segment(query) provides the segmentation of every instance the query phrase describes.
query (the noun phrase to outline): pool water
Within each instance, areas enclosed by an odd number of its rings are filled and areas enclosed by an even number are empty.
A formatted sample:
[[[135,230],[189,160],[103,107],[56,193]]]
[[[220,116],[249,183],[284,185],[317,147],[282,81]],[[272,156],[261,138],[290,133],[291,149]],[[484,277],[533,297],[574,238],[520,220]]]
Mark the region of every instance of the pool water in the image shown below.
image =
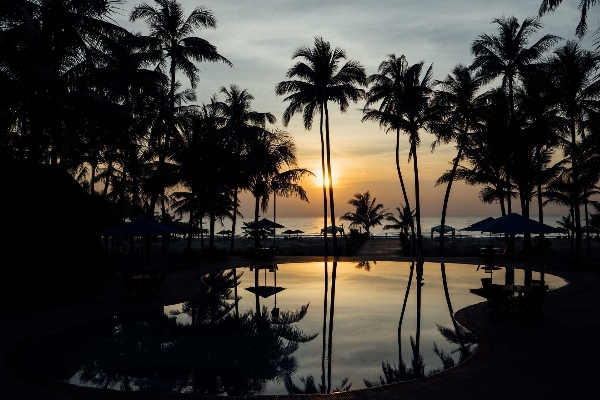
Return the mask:
[[[279,264],[277,268],[241,268],[212,273],[204,281],[213,288],[208,294],[198,299],[175,305],[145,309],[83,324],[50,335],[38,341],[26,351],[27,365],[51,379],[76,385],[121,390],[146,390],[214,395],[233,395],[319,393],[361,388],[431,375],[464,361],[477,350],[476,338],[454,321],[452,312],[484,300],[468,291],[481,286],[481,278],[491,276],[473,265],[425,263],[421,266],[406,262],[320,263]],[[544,280],[552,289],[566,284],[561,278],[545,274]],[[493,283],[504,283],[506,270],[497,270],[492,275]],[[521,285],[525,279],[524,270],[514,270],[514,282]],[[540,279],[540,273],[533,273],[533,279]],[[235,289],[235,275],[239,283]]]

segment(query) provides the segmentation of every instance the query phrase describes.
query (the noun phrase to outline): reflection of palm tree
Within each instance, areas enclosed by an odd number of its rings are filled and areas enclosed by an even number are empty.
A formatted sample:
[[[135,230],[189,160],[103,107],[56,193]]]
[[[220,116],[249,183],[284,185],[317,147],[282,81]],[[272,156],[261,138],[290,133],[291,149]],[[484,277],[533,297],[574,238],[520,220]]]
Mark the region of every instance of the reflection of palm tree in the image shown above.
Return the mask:
[[[326,378],[325,365],[326,349],[327,337],[326,333],[327,319],[328,285],[328,263],[326,260],[324,263],[324,294],[323,317],[322,342],[321,368],[321,385],[323,392],[326,387]]]
[[[340,68],[339,63],[346,58],[345,50],[338,48],[332,49],[329,43],[320,38],[315,38],[314,47],[310,48],[305,46],[298,48],[293,54],[292,59],[299,58],[305,60],[296,63],[285,75],[289,78],[298,78],[298,80],[285,81],[276,85],[276,93],[280,95],[290,94],[283,100],[291,102],[284,112],[283,121],[286,127],[292,116],[298,112],[303,112],[303,122],[306,129],[311,129],[314,114],[320,113],[321,153],[324,202],[324,230],[327,226],[327,186],[329,187],[331,226],[335,226],[335,219],[333,189],[331,172],[328,102],[332,101],[338,104],[343,113],[349,108],[349,100],[356,102],[364,96],[364,91],[356,86],[366,86],[366,77],[364,69],[358,62],[351,60],[347,62]],[[332,230],[334,255],[337,249],[335,230]],[[327,232],[324,236],[325,251],[327,255]],[[325,150],[327,154],[327,175],[325,171]],[[323,136],[323,125],[325,125],[325,140]],[[328,176],[328,185],[325,183]]]
[[[371,262],[374,266],[375,265],[378,263],[375,261],[371,261],[373,262],[367,261],[361,261],[357,263],[355,267],[360,269],[364,269],[365,271],[369,272],[371,268]]]
[[[333,263],[332,275],[331,294],[331,300],[329,320],[329,324],[328,357],[328,373],[327,392],[330,393],[331,391],[331,382],[332,352],[333,330],[334,313],[335,297],[335,288],[337,268],[337,263],[335,260]]]
[[[402,356],[401,333],[404,315],[412,281],[415,263],[411,262],[408,281],[398,325],[397,339],[398,343],[398,364],[390,364],[389,361],[382,361],[382,368],[383,376],[380,376],[379,382],[375,381],[363,380],[366,387],[371,387],[409,380],[419,377],[418,372],[421,369],[417,366],[422,363],[422,356],[416,351],[416,345],[412,335],[410,337],[411,347],[413,351],[412,367],[408,367],[404,361]],[[416,364],[418,369],[413,368]]]
[[[445,263],[441,263],[441,272],[444,291],[449,313],[451,319],[455,330],[438,325],[438,330],[446,340],[459,346],[460,356],[459,363],[465,361],[473,352],[473,346],[478,342],[476,335],[475,335],[459,325],[455,318],[448,288],[445,266]],[[453,366],[454,366],[454,360],[448,355],[438,348],[434,342],[434,351],[441,359],[445,370]]]

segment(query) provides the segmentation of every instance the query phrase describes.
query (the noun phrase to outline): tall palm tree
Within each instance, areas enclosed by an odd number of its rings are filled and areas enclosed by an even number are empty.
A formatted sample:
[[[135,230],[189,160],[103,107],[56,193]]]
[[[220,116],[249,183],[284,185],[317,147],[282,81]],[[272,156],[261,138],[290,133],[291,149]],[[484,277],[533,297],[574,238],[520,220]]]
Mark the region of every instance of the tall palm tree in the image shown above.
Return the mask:
[[[169,97],[170,116],[174,115],[175,109],[175,95],[177,83],[175,74],[177,70],[182,70],[190,82],[192,89],[196,88],[199,70],[192,60],[198,62],[222,62],[232,67],[231,62],[217,52],[216,47],[204,39],[193,35],[196,30],[206,28],[216,28],[216,19],[211,11],[203,7],[195,8],[186,19],[181,4],[175,0],[154,0],[157,6],[156,8],[145,3],[135,6],[130,15],[130,21],[134,22],[139,19],[145,20],[150,29],[150,35],[156,39],[155,46],[163,52],[158,68],[162,71],[165,67],[168,59]],[[165,131],[165,137],[160,143],[158,173],[162,174],[162,165],[166,158],[172,140],[176,134],[176,129],[171,120]],[[153,197],[152,203],[156,203],[156,197]]]
[[[457,154],[453,161],[452,168],[449,175],[442,209],[440,239],[440,255],[444,256],[444,231],[447,208],[451,189],[459,162],[463,157],[463,153],[469,142],[479,119],[479,112],[483,104],[483,97],[477,93],[483,84],[483,78],[473,76],[471,70],[466,66],[459,64],[453,68],[451,74],[447,76],[445,80],[436,82],[442,89],[435,92],[435,101],[440,109],[441,120],[433,125],[437,141],[433,144],[456,142]]]
[[[598,69],[600,62],[600,53],[584,50],[576,41],[568,41],[565,45],[555,51],[549,59],[550,72],[553,85],[556,89],[555,93],[560,115],[564,122],[561,134],[569,144],[568,148],[571,164],[571,179],[574,186],[573,194],[575,197],[572,202],[575,208],[574,222],[576,227],[575,238],[575,250],[578,258],[581,254],[581,245],[582,239],[580,209],[580,176],[581,172],[579,159],[580,155],[578,149],[578,135],[584,138],[589,121],[600,111],[598,103],[600,99],[600,83]]]
[[[528,17],[520,24],[515,17],[502,17],[495,19],[491,22],[498,25],[498,35],[481,34],[472,44],[471,51],[475,57],[471,68],[477,71],[486,83],[498,77],[502,78],[502,89],[508,94],[508,135],[507,142],[513,144],[515,131],[514,122],[515,113],[514,92],[515,81],[520,75],[526,72],[530,65],[539,60],[560,38],[554,35],[546,34],[528,48],[528,40],[543,26],[538,18]],[[507,199],[508,213],[512,212],[511,200],[510,195]],[[507,186],[510,186],[511,175],[507,174],[506,178]]]
[[[383,204],[376,204],[376,198],[371,198],[370,192],[368,191],[363,194],[358,193],[354,195],[354,198],[349,200],[348,203],[356,208],[356,212],[346,212],[340,219],[351,222],[350,227],[363,227],[366,233],[370,234],[370,228],[374,226],[381,225],[381,221],[385,219],[390,215],[384,207]]]
[[[339,105],[341,112],[346,112],[349,106],[349,100],[356,102],[364,97],[365,93],[361,86],[366,86],[366,77],[365,70],[359,62],[351,60],[340,66],[341,62],[347,58],[344,50],[340,48],[332,49],[330,43],[323,40],[323,38],[316,37],[312,48],[305,46],[298,48],[292,56],[293,60],[298,58],[303,60],[298,62],[286,72],[286,77],[294,80],[283,81],[276,85],[276,95],[289,95],[283,100],[290,102],[283,115],[283,122],[286,127],[294,113],[302,112],[305,129],[311,129],[314,115],[318,113],[320,117],[321,151],[324,201],[324,236],[325,254],[327,254],[327,186],[329,187],[329,195],[331,226],[335,226],[335,214],[333,188],[331,172],[330,141],[328,102],[331,101]],[[337,254],[336,231],[332,229],[334,254]],[[323,134],[323,125],[325,129],[325,138]],[[327,166],[327,175],[325,171],[325,162]],[[328,176],[328,184],[324,181]]]
[[[222,87],[220,91],[225,97],[224,102],[216,102],[215,105],[219,110],[225,120],[224,127],[227,137],[225,144],[231,154],[228,164],[230,174],[229,178],[234,192],[234,207],[236,207],[239,189],[245,189],[244,178],[244,163],[247,158],[247,144],[252,138],[255,133],[256,129],[264,129],[267,123],[274,124],[276,120],[275,116],[268,112],[259,112],[251,110],[251,103],[254,98],[246,89],[242,90],[236,85],[230,85],[229,89]],[[232,233],[230,247],[230,252],[234,251],[234,240],[235,234],[237,209],[233,211],[232,228]]]
[[[413,166],[415,185],[415,207],[416,227],[417,257],[420,258],[423,252],[422,243],[420,217],[421,213],[420,204],[420,193],[417,149],[420,144],[420,131],[427,128],[438,119],[432,99],[433,90],[432,87],[432,65],[423,73],[424,62],[419,62],[408,67],[403,77],[402,92],[402,101],[400,106],[401,114],[401,118],[398,123],[402,130],[409,135],[410,151],[408,157],[413,159]]]
[[[385,127],[386,133],[391,130],[395,130],[396,134],[396,150],[395,155],[396,163],[396,167],[406,208],[410,210],[410,204],[406,191],[400,167],[400,142],[401,120],[404,77],[408,65],[404,54],[397,58],[395,54],[389,54],[387,60],[382,61],[378,68],[378,73],[370,75],[368,78],[369,90],[366,95],[366,102],[362,121],[370,120],[377,121],[380,125]],[[382,102],[377,109],[369,107],[374,105],[380,101]],[[414,224],[410,226],[414,234]]]

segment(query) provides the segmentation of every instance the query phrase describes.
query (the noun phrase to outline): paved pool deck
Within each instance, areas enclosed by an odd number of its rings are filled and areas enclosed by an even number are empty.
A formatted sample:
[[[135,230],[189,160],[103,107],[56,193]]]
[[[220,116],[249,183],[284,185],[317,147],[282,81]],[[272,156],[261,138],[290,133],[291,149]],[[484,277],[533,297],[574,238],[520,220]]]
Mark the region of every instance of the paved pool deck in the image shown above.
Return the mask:
[[[530,399],[594,397],[600,388],[598,340],[600,336],[600,275],[587,272],[567,269],[552,269],[545,272],[562,277],[570,283],[565,287],[549,292],[543,308],[543,317],[530,321],[517,321],[504,319],[495,315],[481,303],[459,310],[456,314],[457,321],[478,335],[480,341],[479,349],[471,359],[452,369],[422,380],[336,394],[308,396],[278,396],[288,398],[351,399]],[[18,359],[19,349],[36,338],[77,323],[133,309],[160,304],[173,304],[202,294],[207,288],[199,281],[208,271],[251,265],[250,261],[235,256],[224,262],[203,264],[199,267],[172,272],[168,275],[160,297],[141,301],[119,299],[119,286],[114,282],[106,293],[81,300],[76,303],[31,310],[2,310],[0,314],[0,347],[3,362],[0,366],[0,399],[57,399],[64,400],[87,399],[151,399],[174,398],[207,399],[212,396],[129,393],[82,388],[60,384],[53,384],[43,379],[37,379],[19,367]],[[407,260],[394,254],[384,246],[376,249],[367,247],[357,257],[341,257],[339,261],[375,260]],[[324,261],[322,257],[278,257],[277,263]],[[477,264],[476,258],[446,258],[445,262]],[[518,263],[517,267],[534,268],[532,264]],[[440,258],[427,258],[426,262],[442,262]],[[249,396],[253,398],[276,398],[267,396]]]

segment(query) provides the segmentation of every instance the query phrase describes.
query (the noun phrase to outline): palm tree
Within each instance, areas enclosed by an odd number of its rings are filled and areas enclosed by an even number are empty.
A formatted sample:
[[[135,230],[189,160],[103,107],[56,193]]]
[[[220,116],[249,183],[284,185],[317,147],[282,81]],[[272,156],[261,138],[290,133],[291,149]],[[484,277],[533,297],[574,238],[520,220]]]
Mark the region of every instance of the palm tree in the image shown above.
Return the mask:
[[[503,17],[495,19],[491,22],[498,25],[498,35],[492,35],[482,34],[472,43],[471,50],[475,58],[471,68],[477,71],[486,83],[497,77],[502,77],[502,89],[508,94],[508,135],[507,142],[512,144],[515,132],[514,121],[515,116],[514,93],[514,86],[517,78],[528,70],[531,64],[540,59],[548,49],[561,39],[554,35],[546,34],[531,46],[527,47],[529,38],[543,26],[537,18],[528,17],[520,25],[515,17]],[[507,199],[508,203],[508,213],[512,212],[510,195]],[[507,187],[510,187],[511,175],[507,174],[506,179]]]
[[[273,198],[273,222],[276,222],[276,197],[278,196],[289,197],[294,196],[303,201],[309,202],[306,192],[302,186],[297,182],[300,182],[304,176],[308,175],[315,176],[312,172],[306,169],[298,168],[294,168],[279,172],[270,178],[270,187]],[[274,236],[274,247],[275,245],[275,233]]]
[[[581,15],[580,20],[576,28],[576,34],[580,39],[586,34],[587,28],[587,15],[590,8],[595,5],[600,3],[598,0],[581,0],[579,5],[579,9],[581,9]],[[562,0],[542,0],[538,13],[539,17],[541,17],[549,12],[555,11],[562,2]]]
[[[276,120],[275,116],[268,112],[256,112],[251,109],[251,103],[254,98],[246,89],[242,90],[236,85],[230,85],[229,89],[222,87],[220,91],[225,97],[224,102],[216,102],[215,105],[225,120],[224,128],[227,136],[226,146],[231,154],[228,161],[229,173],[229,177],[234,193],[234,207],[236,207],[233,213],[232,226],[232,234],[230,246],[230,252],[234,251],[234,244],[236,221],[238,192],[246,186],[244,182],[244,165],[247,153],[247,143],[253,137],[256,129],[264,129],[267,123],[274,124]]]
[[[98,56],[102,55],[108,40],[127,32],[110,21],[110,15],[115,9],[111,0],[94,0],[87,2],[77,2],[62,0],[49,1],[45,0],[21,1],[10,0],[2,3],[1,22],[3,28],[0,37],[0,50],[3,56],[3,78],[10,82],[8,86],[17,96],[15,100],[2,98],[2,104],[11,103],[10,119],[20,132],[19,146],[22,154],[35,163],[49,159],[54,166],[72,157],[65,153],[69,150],[77,155],[77,151],[67,148],[79,145],[79,136],[65,124],[64,118],[72,112],[71,107],[79,105],[72,94],[91,100],[95,98],[81,78],[98,66]],[[43,114],[47,118],[38,118]]]
[[[385,219],[390,215],[382,204],[376,204],[376,198],[371,199],[370,192],[368,191],[363,194],[358,193],[354,195],[354,198],[349,200],[348,203],[356,208],[356,212],[347,212],[340,218],[343,220],[350,221],[350,227],[362,227],[368,235],[370,232],[370,228],[374,226],[381,225],[381,221]]]
[[[473,76],[469,68],[459,63],[444,80],[435,82],[443,89],[435,92],[435,102],[440,109],[441,121],[434,124],[436,137],[436,142],[433,144],[456,142],[457,154],[453,161],[452,168],[448,177],[446,190],[442,209],[440,239],[440,255],[444,256],[444,229],[449,196],[459,162],[463,157],[464,150],[469,145],[470,137],[473,133],[473,128],[477,125],[479,117],[479,111],[483,105],[483,96],[476,94],[483,84],[483,78]]]
[[[580,177],[581,172],[579,162],[580,155],[578,149],[578,134],[584,138],[589,121],[600,111],[598,104],[600,97],[600,80],[597,72],[600,61],[600,53],[592,52],[581,48],[576,41],[568,41],[564,46],[555,51],[548,61],[550,66],[550,72],[553,85],[556,89],[555,93],[560,115],[563,120],[563,129],[560,133],[568,144],[568,148],[571,164],[571,179],[574,186],[573,194],[575,197],[572,202],[575,208],[574,222],[576,227],[575,236],[575,248],[577,257],[581,256],[581,245],[582,239],[580,209],[581,198]]]
[[[401,119],[404,77],[408,65],[404,54],[397,58],[395,54],[391,54],[378,66],[378,73],[368,76],[368,82],[371,86],[366,95],[367,100],[363,111],[364,115],[362,121],[371,120],[379,122],[380,125],[385,127],[386,133],[393,129],[396,133],[396,167],[405,203],[405,208],[410,209],[410,204],[406,191],[400,167],[399,150],[401,124],[399,123]],[[367,108],[381,101],[381,103],[377,109]],[[414,224],[410,228],[414,231]]]
[[[331,172],[330,141],[328,102],[331,101],[338,104],[341,112],[346,112],[349,106],[349,100],[356,102],[364,97],[365,92],[359,86],[366,86],[366,76],[365,71],[361,64],[354,60],[350,60],[340,67],[340,63],[347,58],[344,50],[340,48],[332,49],[329,42],[317,37],[312,48],[305,46],[299,48],[292,54],[292,59],[303,58],[287,71],[286,78],[299,78],[282,82],[276,85],[276,95],[289,95],[283,100],[290,102],[283,115],[283,122],[286,127],[292,116],[298,112],[303,113],[303,122],[306,129],[311,129],[314,115],[320,113],[321,152],[324,202],[324,236],[325,254],[327,254],[327,186],[329,187],[329,194],[331,225],[335,227],[335,214],[333,189]],[[332,232],[334,254],[338,254],[335,228]],[[327,164],[327,176],[325,172],[325,159]],[[323,137],[323,124],[325,128],[325,137]],[[324,181],[328,176],[328,184]]]
[[[171,118],[173,118],[176,104],[175,97],[177,83],[175,74],[177,70],[182,70],[191,83],[192,89],[196,88],[199,70],[191,60],[198,62],[222,62],[232,67],[231,62],[217,52],[216,47],[204,39],[192,35],[199,29],[206,28],[216,28],[216,19],[210,10],[201,7],[195,8],[187,18],[184,15],[182,7],[176,0],[155,0],[156,8],[145,3],[135,6],[130,15],[130,21],[134,22],[139,19],[145,20],[150,29],[150,35],[156,39],[155,46],[163,52],[158,68],[162,71],[168,59],[169,93],[168,97]],[[159,157],[157,174],[162,174],[163,165],[172,140],[176,135],[176,129],[171,120],[167,127],[164,138],[159,144],[158,153]],[[156,203],[156,196],[154,196],[151,207]]]
[[[290,192],[296,194],[301,198],[306,198],[303,189],[295,183],[310,171],[296,168],[297,164],[293,139],[285,131],[277,130],[272,131],[262,130],[257,132],[248,147],[248,155],[251,161],[247,172],[249,179],[249,189],[255,199],[254,221],[257,225],[260,209],[264,212],[268,209],[269,195],[273,190],[271,186],[274,179],[281,178],[284,185],[289,185]],[[255,233],[255,246],[259,247],[259,235]],[[289,168],[289,172],[282,173],[282,168]]]
[[[418,259],[423,255],[420,218],[420,200],[419,177],[417,153],[417,148],[420,144],[420,130],[427,128],[438,119],[432,100],[432,64],[427,70],[421,78],[425,62],[419,62],[408,67],[403,77],[402,92],[402,101],[400,106],[401,114],[401,118],[398,123],[402,130],[408,134],[410,146],[409,159],[412,157],[415,183],[415,199],[417,254]]]

